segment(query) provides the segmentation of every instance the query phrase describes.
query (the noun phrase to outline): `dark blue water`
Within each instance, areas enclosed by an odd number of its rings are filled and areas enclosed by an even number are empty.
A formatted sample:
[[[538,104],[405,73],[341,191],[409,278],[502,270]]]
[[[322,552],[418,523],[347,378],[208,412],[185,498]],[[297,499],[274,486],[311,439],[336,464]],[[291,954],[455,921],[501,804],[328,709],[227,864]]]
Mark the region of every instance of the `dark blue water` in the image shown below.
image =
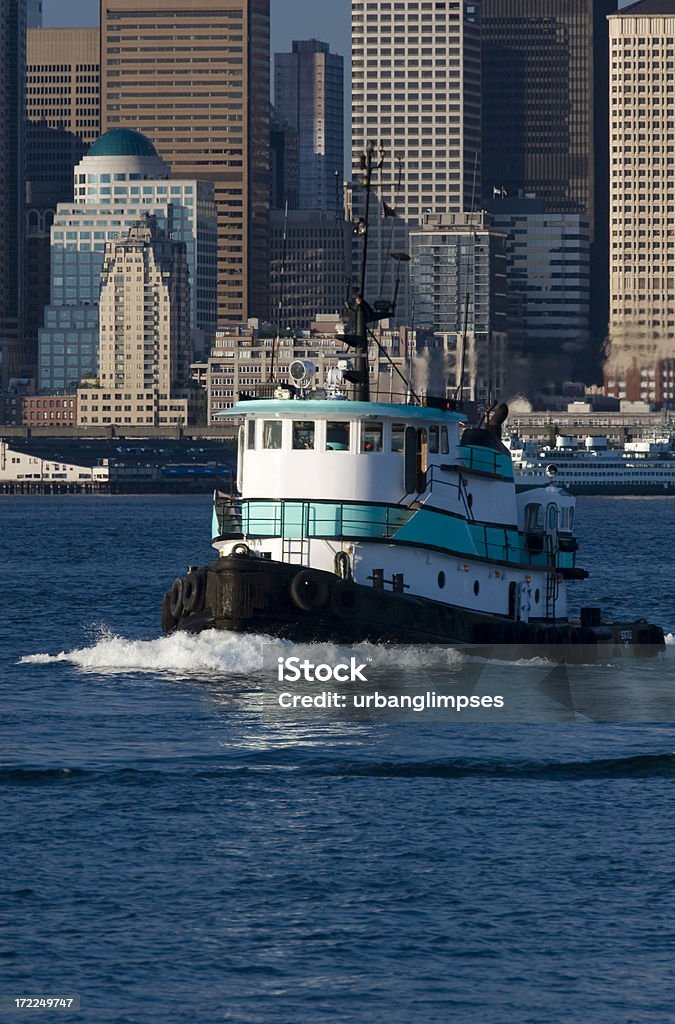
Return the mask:
[[[1,748],[0,995],[80,995],[78,1022],[168,1022],[443,1024],[637,1024],[675,1021],[675,881],[675,728],[670,721],[607,723],[580,720],[542,725],[373,719],[365,722],[275,714],[256,700],[262,677],[261,641],[222,634],[158,638],[158,601],[175,574],[208,557],[209,498],[0,498],[2,719]],[[671,547],[675,533],[675,499],[579,499],[578,516],[584,562],[594,573],[576,600],[603,603],[614,615],[641,613],[675,632],[675,588]],[[675,646],[650,663],[597,666],[611,686],[675,686]],[[423,671],[439,673],[447,653],[420,649],[410,655]],[[504,690],[523,682],[525,666],[501,666]],[[446,661],[450,672],[468,672],[467,663]],[[388,672],[411,671],[393,658]]]

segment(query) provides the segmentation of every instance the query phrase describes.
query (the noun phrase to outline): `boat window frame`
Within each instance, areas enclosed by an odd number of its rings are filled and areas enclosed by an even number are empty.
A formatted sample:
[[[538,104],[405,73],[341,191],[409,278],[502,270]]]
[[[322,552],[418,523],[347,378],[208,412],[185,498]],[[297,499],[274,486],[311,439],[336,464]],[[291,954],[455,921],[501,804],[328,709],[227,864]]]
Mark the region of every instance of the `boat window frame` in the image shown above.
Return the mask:
[[[384,451],[384,424],[382,420],[373,420],[367,419],[360,422],[360,453],[367,454],[380,453]],[[379,432],[379,443],[375,445],[369,440],[367,440],[366,435],[368,431],[374,431],[377,435]],[[372,447],[366,447],[369,443]]]
[[[252,418],[247,421],[246,440],[246,449],[250,451],[256,450],[256,419]]]
[[[331,452],[350,452],[352,443],[353,433],[352,426],[354,421],[348,420],[326,420],[325,433],[325,450]],[[348,441],[347,445],[342,447],[333,447],[332,443],[329,443],[329,430],[339,428],[346,428]]]
[[[427,436],[428,454],[439,454],[440,450],[440,430],[438,424],[429,424]]]
[[[284,433],[283,428],[284,421],[280,419],[264,419],[262,422],[262,450],[271,451],[277,451],[282,450],[283,446]],[[275,436],[277,432],[278,427],[278,444],[268,444],[268,435],[270,439]]]
[[[390,446],[390,452],[397,454],[403,454],[405,450],[405,434],[407,423],[392,423],[391,427]],[[394,437],[400,435],[400,447],[394,447]]]
[[[447,425],[442,425],[440,432],[440,453],[444,455],[448,455],[450,451],[449,437],[449,433]]]
[[[315,451],[317,446],[317,425],[315,420],[292,420],[291,447],[292,451]],[[311,444],[296,444],[296,437],[299,439],[302,432],[308,429],[311,436]]]

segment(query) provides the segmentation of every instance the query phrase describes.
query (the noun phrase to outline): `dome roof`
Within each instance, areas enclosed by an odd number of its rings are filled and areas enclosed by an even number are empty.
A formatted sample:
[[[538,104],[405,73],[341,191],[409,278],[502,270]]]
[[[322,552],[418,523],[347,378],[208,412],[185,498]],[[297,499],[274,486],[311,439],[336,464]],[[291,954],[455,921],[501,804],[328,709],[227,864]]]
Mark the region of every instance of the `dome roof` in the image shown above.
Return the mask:
[[[134,130],[125,128],[116,128],[108,131],[98,138],[91,146],[88,151],[87,156],[104,156],[113,157],[134,156],[158,158],[158,154],[154,146],[147,137]]]

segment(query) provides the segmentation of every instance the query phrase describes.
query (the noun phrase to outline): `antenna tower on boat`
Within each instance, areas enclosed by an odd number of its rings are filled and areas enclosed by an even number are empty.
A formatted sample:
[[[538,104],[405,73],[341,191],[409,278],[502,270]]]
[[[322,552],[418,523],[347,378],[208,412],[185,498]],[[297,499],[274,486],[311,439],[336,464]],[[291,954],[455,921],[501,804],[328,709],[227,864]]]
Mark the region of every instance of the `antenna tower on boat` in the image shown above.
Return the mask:
[[[354,400],[366,402],[370,400],[369,366],[368,361],[369,326],[392,315],[395,304],[388,301],[377,301],[374,309],[365,299],[366,274],[368,254],[368,238],[371,191],[373,175],[382,168],[384,161],[384,151],[381,147],[376,157],[374,144],[369,144],[366,151],[361,157],[362,184],[365,194],[364,215],[352,222],[353,233],[362,237],[363,242],[361,256],[358,291],[353,300],[346,304],[346,323],[344,333],[340,335],[342,342],[355,349],[353,369],[344,371],[343,377],[354,385]]]

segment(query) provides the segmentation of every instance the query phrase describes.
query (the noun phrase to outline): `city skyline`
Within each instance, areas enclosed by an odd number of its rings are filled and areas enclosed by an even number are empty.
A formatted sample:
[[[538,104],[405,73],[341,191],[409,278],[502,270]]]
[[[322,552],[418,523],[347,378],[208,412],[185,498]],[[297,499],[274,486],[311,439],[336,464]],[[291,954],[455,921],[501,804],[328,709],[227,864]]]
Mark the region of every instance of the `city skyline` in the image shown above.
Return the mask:
[[[350,0],[314,0],[311,5],[305,0],[271,0],[271,52],[290,50],[293,39],[317,38],[331,44],[331,50],[349,59],[351,46],[350,39]],[[89,27],[99,25],[98,4],[87,0],[43,0],[43,27]]]

